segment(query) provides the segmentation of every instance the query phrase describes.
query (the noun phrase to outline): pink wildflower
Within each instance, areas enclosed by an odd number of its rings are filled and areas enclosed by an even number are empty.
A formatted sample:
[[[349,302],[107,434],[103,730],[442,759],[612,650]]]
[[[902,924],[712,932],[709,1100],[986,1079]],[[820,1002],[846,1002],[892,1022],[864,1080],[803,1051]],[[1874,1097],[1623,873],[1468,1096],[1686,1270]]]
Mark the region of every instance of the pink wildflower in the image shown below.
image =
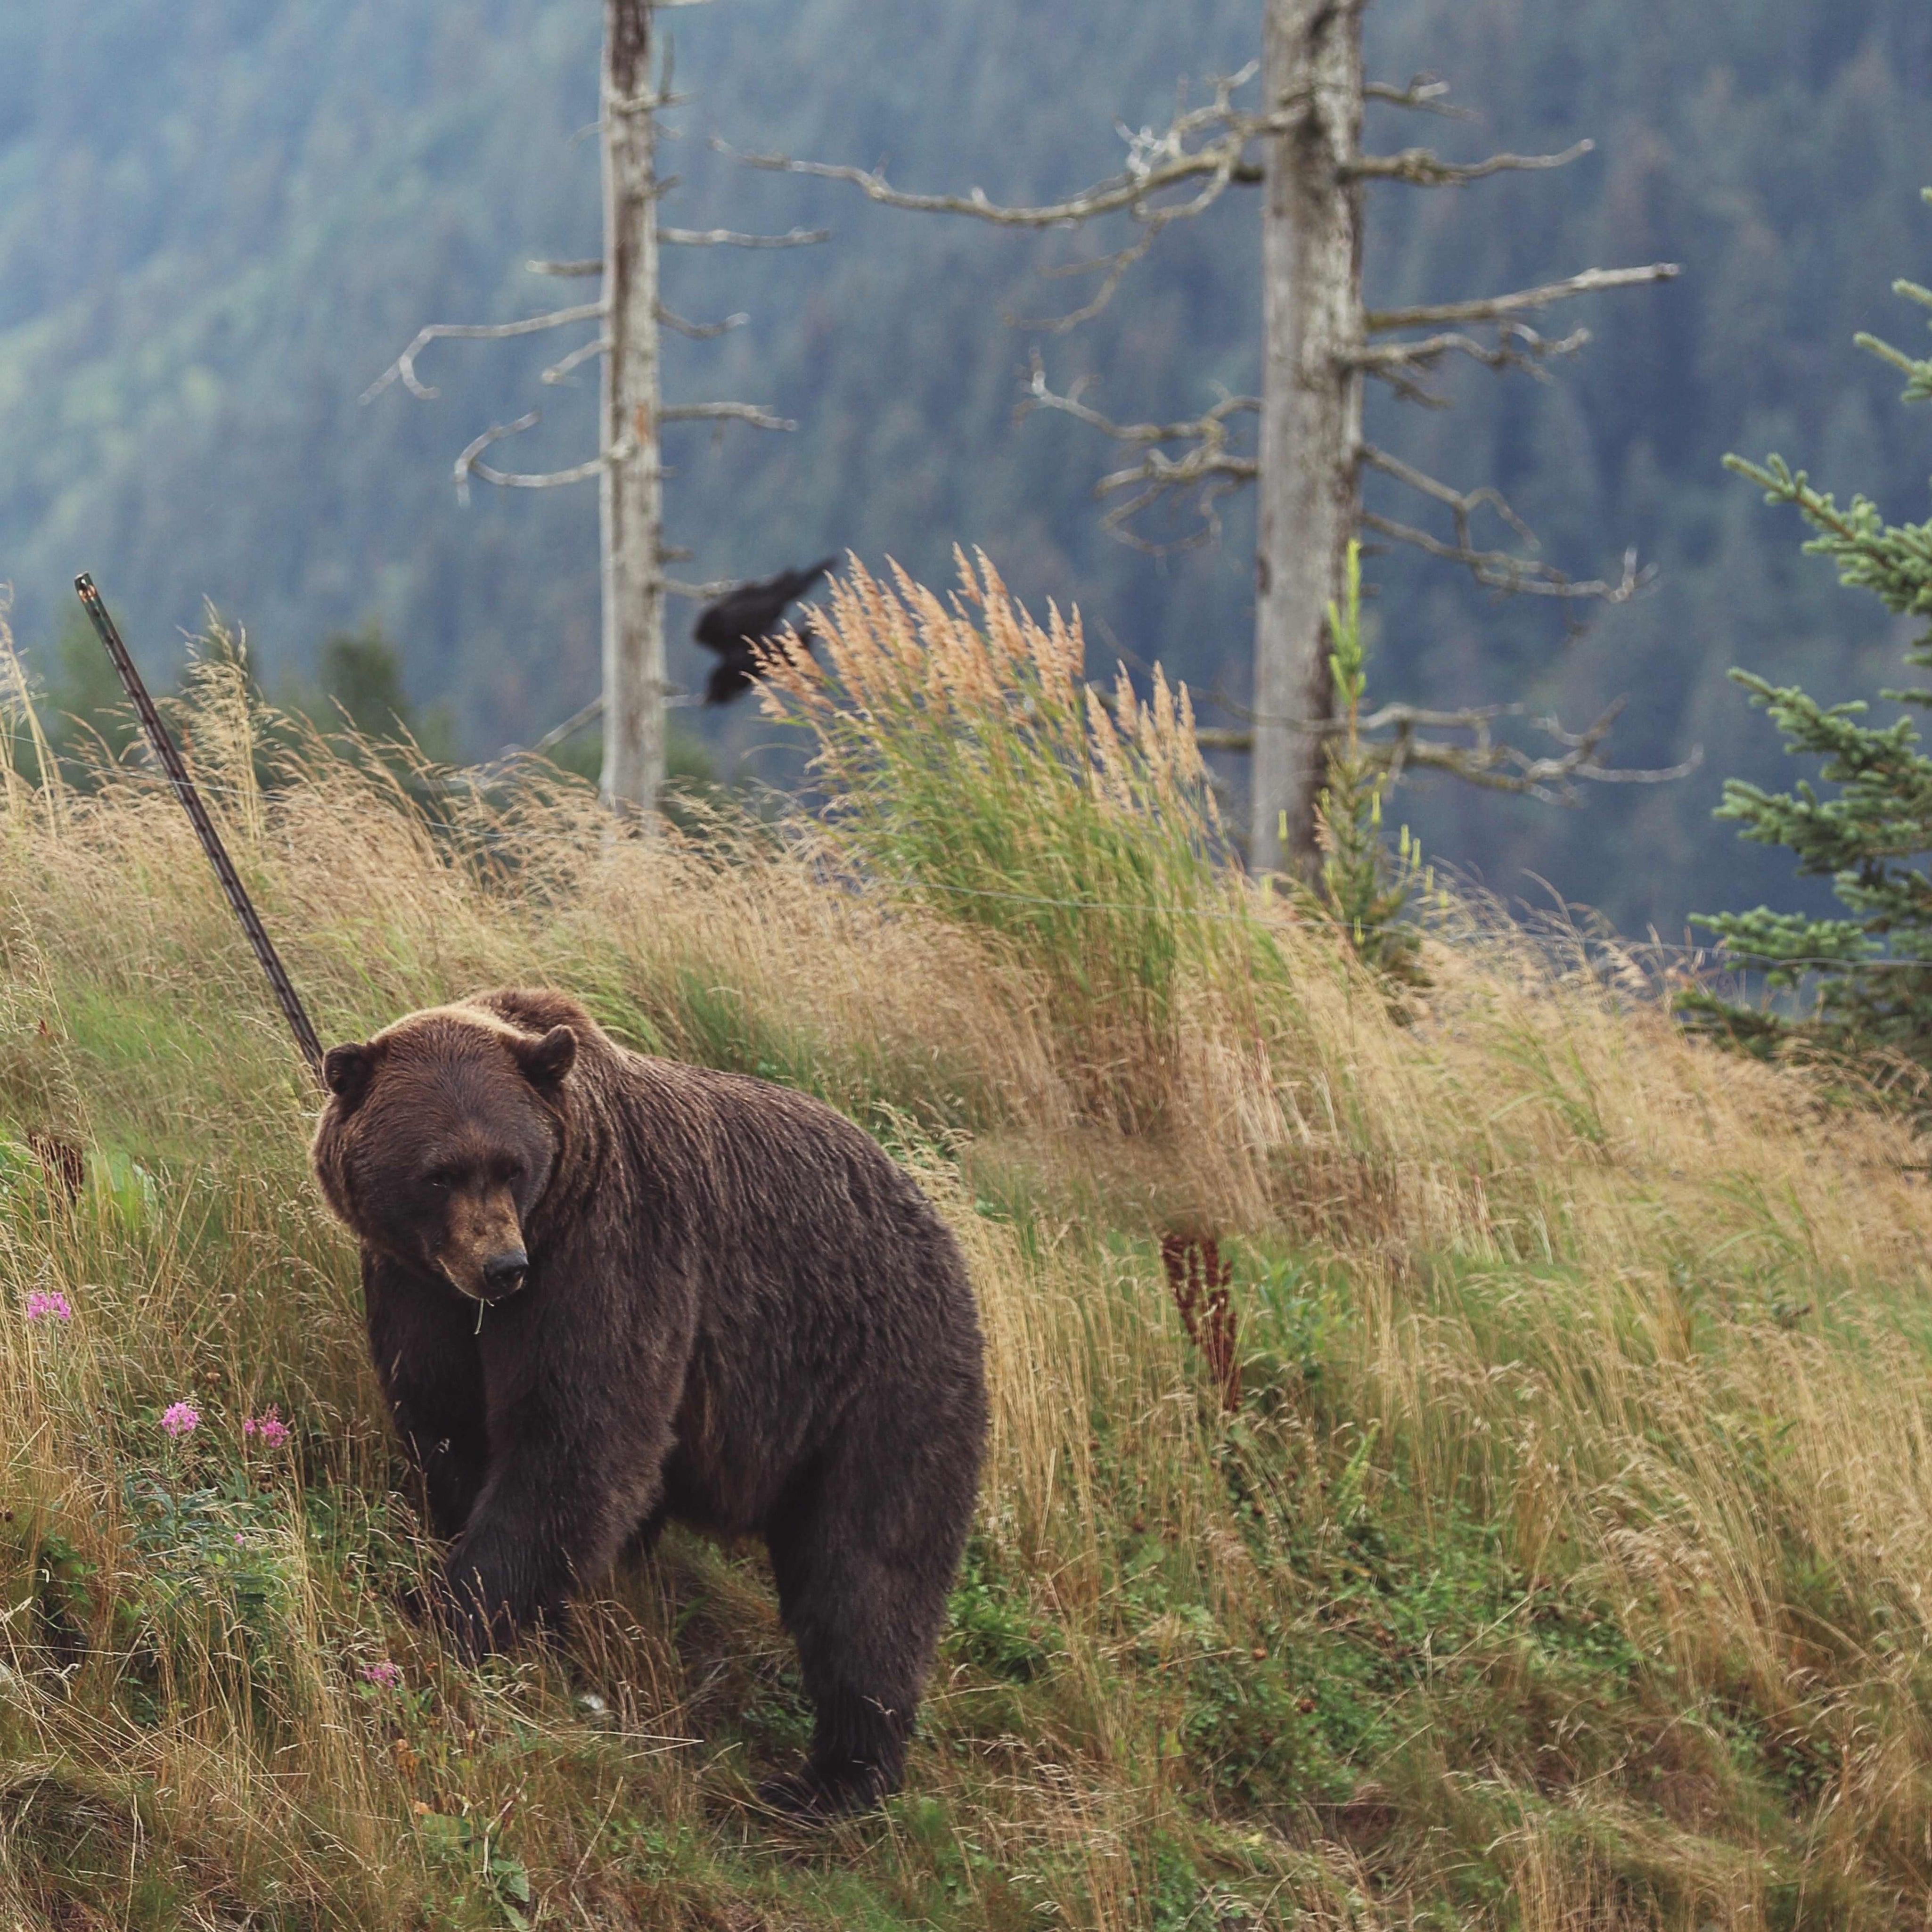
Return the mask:
[[[171,1436],[178,1439],[190,1434],[199,1426],[201,1418],[199,1412],[190,1402],[179,1400],[166,1408],[160,1419],[160,1426]]]
[[[73,1311],[67,1298],[61,1291],[35,1291],[29,1294],[26,1303],[26,1316],[29,1322],[38,1322],[50,1317],[62,1323],[70,1322]]]
[[[394,1688],[400,1684],[402,1675],[400,1666],[392,1661],[386,1660],[363,1666],[361,1674],[365,1681],[383,1688]]]
[[[292,1432],[279,1417],[278,1405],[272,1405],[263,1416],[248,1418],[242,1425],[244,1437],[258,1438],[265,1447],[278,1448],[288,1442]]]
[[[238,1531],[233,1533],[233,1544],[238,1547],[243,1546],[244,1540],[243,1532]]]

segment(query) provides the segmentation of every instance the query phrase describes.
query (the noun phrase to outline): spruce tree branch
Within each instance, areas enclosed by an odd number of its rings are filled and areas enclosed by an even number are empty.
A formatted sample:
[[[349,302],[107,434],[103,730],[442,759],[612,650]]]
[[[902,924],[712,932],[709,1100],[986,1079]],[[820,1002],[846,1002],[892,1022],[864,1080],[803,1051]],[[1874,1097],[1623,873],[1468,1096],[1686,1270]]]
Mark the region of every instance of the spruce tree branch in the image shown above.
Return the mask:
[[[1529,157],[1503,152],[1472,164],[1445,163],[1430,150],[1416,148],[1387,155],[1361,155],[1340,171],[1344,179],[1395,181],[1425,187],[1461,186],[1504,172],[1542,170],[1563,166],[1594,151],[1594,142],[1586,138],[1560,153]]]
[[[832,232],[828,229],[809,230],[796,228],[779,235],[748,234],[723,229],[696,230],[674,227],[659,227],[658,241],[666,245],[704,247],[728,246],[748,248],[784,248],[815,244],[829,240]]]
[[[421,329],[404,352],[358,398],[365,405],[399,379],[415,396],[426,400],[436,398],[439,390],[423,385],[415,374],[415,357],[431,343],[441,339],[506,339],[602,317],[605,306],[601,300],[511,322],[496,325],[428,325]]]
[[[1371,334],[1404,328],[1498,320],[1563,301],[1605,290],[1674,280],[1681,272],[1676,263],[1654,263],[1640,267],[1610,270],[1591,269],[1558,282],[1528,290],[1468,301],[1369,312],[1364,316],[1364,328]]]

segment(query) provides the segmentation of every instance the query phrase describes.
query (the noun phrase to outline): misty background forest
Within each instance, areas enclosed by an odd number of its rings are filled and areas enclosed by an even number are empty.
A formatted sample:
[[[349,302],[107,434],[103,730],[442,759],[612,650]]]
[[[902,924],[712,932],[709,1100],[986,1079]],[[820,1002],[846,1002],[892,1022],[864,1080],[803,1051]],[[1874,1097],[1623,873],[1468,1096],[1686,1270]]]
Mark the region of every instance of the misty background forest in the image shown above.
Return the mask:
[[[538,388],[560,340],[436,344],[423,361],[439,400],[357,398],[423,322],[512,320],[577,295],[524,265],[597,250],[597,10],[517,1],[149,7],[20,0],[0,16],[0,558],[26,655],[50,667],[75,570],[94,569],[153,675],[170,675],[208,599],[242,626],[266,681],[312,673],[325,638],[374,621],[398,647],[412,698],[442,712],[464,756],[533,741],[598,688],[595,488],[456,497],[449,465],[471,436],[540,403],[544,421],[513,446],[520,469],[577,463],[592,448],[596,387]],[[1689,11],[1653,0],[1382,0],[1366,17],[1370,76],[1440,75],[1479,119],[1414,122],[1371,105],[1371,144],[1425,140],[1450,158],[1598,143],[1574,166],[1427,195],[1394,183],[1371,188],[1366,277],[1372,306],[1520,288],[1596,265],[1678,262],[1678,280],[1573,305],[1595,339],[1546,385],[1474,368],[1452,372],[1454,410],[1424,413],[1370,386],[1368,435],[1461,486],[1496,482],[1564,569],[1614,578],[1627,543],[1659,571],[1648,592],[1618,608],[1498,602],[1446,566],[1404,555],[1370,559],[1372,692],[1445,706],[1526,697],[1576,724],[1628,692],[1612,760],[1664,766],[1702,746],[1702,769],[1668,787],[1596,788],[1576,812],[1420,780],[1399,801],[1430,851],[1512,896],[1541,896],[1531,873],[1631,928],[1680,939],[1688,913],[1756,902],[1814,907],[1825,890],[1710,818],[1726,775],[1787,782],[1776,735],[1725,678],[1736,664],[1837,700],[1886,682],[1903,634],[1797,548],[1798,525],[1719,465],[1777,449],[1828,487],[1914,512],[1926,463],[1892,373],[1852,347],[1860,328],[1911,339],[1888,283],[1925,252],[1919,188],[1932,177],[1932,16],[1912,0],[1732,0]],[[666,299],[686,316],[752,320],[717,340],[667,340],[666,397],[744,396],[798,423],[793,435],[695,423],[670,431],[668,530],[697,580],[759,575],[837,549],[946,583],[955,542],[984,547],[1023,599],[1079,603],[1096,652],[1163,664],[1202,693],[1243,698],[1252,641],[1252,493],[1229,499],[1219,546],[1161,560],[1110,539],[1089,494],[1118,451],[1064,416],[1015,416],[1030,356],[1117,418],[1192,414],[1257,382],[1258,272],[1252,188],[1168,232],[1101,316],[1068,334],[1010,324],[1072,307],[1083,290],[1040,272],[1113,244],[1086,235],[1022,235],[871,206],[842,184],[752,173],[710,142],[890,168],[896,184],[1047,200],[1119,166],[1118,124],[1165,125],[1180,76],[1204,88],[1258,52],[1256,10],[1229,0],[1176,8],[734,0],[676,15],[673,220],[694,227],[831,227],[828,245],[782,251],[667,250]],[[680,718],[710,739],[720,774],[783,778],[796,766],[751,705]],[[671,607],[671,679],[702,682],[688,603]]]

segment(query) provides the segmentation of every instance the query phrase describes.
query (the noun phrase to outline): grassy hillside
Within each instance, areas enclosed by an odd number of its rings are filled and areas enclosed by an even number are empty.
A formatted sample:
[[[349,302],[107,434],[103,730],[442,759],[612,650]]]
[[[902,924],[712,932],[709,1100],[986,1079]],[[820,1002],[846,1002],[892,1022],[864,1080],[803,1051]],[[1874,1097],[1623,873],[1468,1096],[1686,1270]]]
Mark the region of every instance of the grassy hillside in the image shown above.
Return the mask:
[[[1440,911],[1426,999],[1398,1019],[1319,923],[1229,886],[1171,705],[1111,728],[1069,700],[1078,637],[1032,629],[985,583],[977,632],[909,590],[844,599],[833,655],[873,722],[788,694],[833,756],[825,819],[614,846],[574,782],[542,778],[424,820],[390,781],[316,743],[260,782],[254,717],[231,668],[205,676],[185,727],[229,838],[328,1039],[481,984],[554,981],[633,1044],[802,1084],[851,1112],[919,1171],[967,1246],[987,1325],[996,1419],[983,1499],[904,1791],[879,1817],[799,1838],[755,1810],[756,1779],[800,1746],[808,1720],[758,1551],[674,1534],[651,1565],[609,1580],[566,1648],[466,1668],[399,1607],[432,1562],[363,1350],[352,1256],[305,1174],[312,1097],[176,807],[138,771],[85,796],[6,782],[0,843],[0,1923],[39,1926],[856,1927],[1888,1926],[1921,1920],[1932,1894],[1932,1456],[1923,1160],[1881,1098],[1706,1052],[1671,1031],[1634,965],[1490,937],[1465,910]],[[1232,1312],[1184,1320],[1162,1263],[1163,1234],[1218,1238]],[[1000,819],[1002,774],[1075,772],[1054,812]],[[34,1136],[83,1149],[87,1178],[72,1198]]]

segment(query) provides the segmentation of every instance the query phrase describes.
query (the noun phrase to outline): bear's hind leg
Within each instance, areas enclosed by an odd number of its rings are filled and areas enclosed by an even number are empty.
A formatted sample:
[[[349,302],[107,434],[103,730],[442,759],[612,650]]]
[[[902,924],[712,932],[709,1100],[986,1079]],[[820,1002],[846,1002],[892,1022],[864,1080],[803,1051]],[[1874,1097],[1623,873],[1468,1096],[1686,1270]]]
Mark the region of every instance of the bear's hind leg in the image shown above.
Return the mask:
[[[950,1480],[928,1486],[902,1466],[891,1474],[872,1456],[848,1453],[821,1466],[792,1490],[765,1526],[783,1621],[797,1646],[805,1684],[816,1710],[813,1742],[803,1774],[768,1784],[762,1796],[776,1808],[808,1816],[832,1816],[868,1810],[898,1787],[917,1706],[940,1630],[970,1511],[970,1493]]]

